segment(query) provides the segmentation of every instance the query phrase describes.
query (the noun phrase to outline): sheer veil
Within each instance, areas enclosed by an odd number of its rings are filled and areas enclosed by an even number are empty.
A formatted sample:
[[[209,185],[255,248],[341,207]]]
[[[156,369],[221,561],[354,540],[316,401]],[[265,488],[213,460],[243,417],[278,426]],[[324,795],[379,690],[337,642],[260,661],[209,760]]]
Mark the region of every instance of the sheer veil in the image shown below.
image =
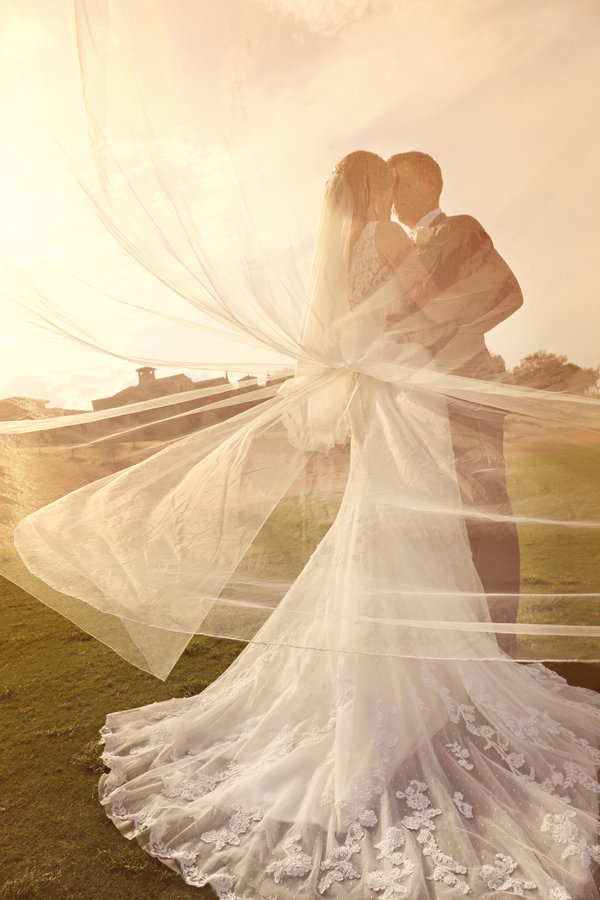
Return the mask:
[[[517,621],[487,612],[492,594],[518,599],[513,588],[486,591],[475,571],[464,533],[465,520],[518,527],[523,549],[542,537],[548,554],[563,540],[573,548],[572,564],[596,548],[600,513],[585,489],[569,490],[569,472],[597,461],[600,407],[596,396],[512,383],[506,372],[491,374],[459,363],[465,342],[431,340],[435,308],[417,308],[394,275],[357,306],[349,301],[354,202],[343,172],[334,171],[327,183],[315,245],[313,234],[326,171],[373,127],[397,114],[369,79],[356,87],[352,128],[338,92],[344,78],[378,38],[386,42],[377,84],[412,70],[409,37],[401,60],[390,51],[399,33],[399,12],[386,3],[341,9],[338,25],[305,20],[292,4],[208,4],[179,0],[175,5],[79,0],[76,4],[81,73],[96,170],[77,177],[104,225],[161,289],[145,296],[81,284],[82,299],[68,308],[31,272],[5,269],[12,306],[29,326],[91,351],[152,368],[165,364],[204,374],[224,371],[263,376],[237,383],[199,382],[191,389],[81,413],[2,421],[2,450],[8,512],[3,524],[2,573],[136,664],[164,679],[195,633],[273,645],[390,656],[498,659],[496,636],[515,636],[518,659],[599,659],[598,585],[595,572],[547,585],[548,577],[528,569]],[[377,579],[355,585],[361,596],[352,612],[333,601],[306,608],[291,588],[326,533],[334,556],[349,537],[332,524],[351,504],[360,507],[360,541],[396,528],[411,541],[437,535],[443,566],[377,567]],[[462,336],[494,327],[494,308],[482,310],[481,297],[492,289],[507,297],[516,283],[486,233],[476,232],[468,266],[439,290],[443,301],[463,304]],[[492,413],[505,429],[510,505],[490,498],[470,475],[478,468],[503,474],[506,461],[483,427]],[[359,492],[357,465],[372,474],[379,459],[371,497]],[[115,334],[91,310],[97,307],[129,325]],[[209,77],[185,78],[186,66],[196,73],[200,46]],[[338,135],[335,154],[322,131],[326,115]],[[333,56],[324,54],[324,36],[339,26]],[[438,473],[427,489],[417,490],[421,468]],[[385,402],[369,394],[371,381],[386,386]],[[458,439],[448,424],[453,415],[464,427]],[[431,561],[432,550],[413,548],[413,556]],[[403,137],[387,130],[391,153]],[[480,443],[475,465],[469,435]],[[403,315],[389,331],[387,316]]]

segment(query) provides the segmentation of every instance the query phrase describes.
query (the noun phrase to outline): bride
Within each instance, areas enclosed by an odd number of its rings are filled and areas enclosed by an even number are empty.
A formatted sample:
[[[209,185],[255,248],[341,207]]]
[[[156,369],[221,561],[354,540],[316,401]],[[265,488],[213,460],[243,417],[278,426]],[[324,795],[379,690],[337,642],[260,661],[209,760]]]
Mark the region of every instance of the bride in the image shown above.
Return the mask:
[[[458,487],[445,397],[435,389],[435,353],[448,337],[418,312],[437,289],[420,267],[404,232],[390,223],[391,177],[385,162],[373,154],[358,151],[338,164],[327,186],[302,338],[311,359],[279,393],[288,454],[324,451],[351,438],[350,470],[341,505],[333,524],[281,602],[231,667],[200,695],[111,714],[102,730],[108,771],[100,783],[101,802],[118,829],[195,886],[209,885],[220,898],[392,898],[496,897],[500,895],[579,900],[600,896],[592,874],[600,859],[598,828],[600,701],[592,692],[573,688],[541,664],[518,666],[498,648],[482,588],[472,563]],[[18,528],[19,550],[32,570],[39,570],[43,524],[33,515]],[[420,329],[392,335],[385,328],[388,315],[420,321]],[[178,503],[171,496],[171,516],[177,516]],[[59,500],[51,524],[58,526]]]

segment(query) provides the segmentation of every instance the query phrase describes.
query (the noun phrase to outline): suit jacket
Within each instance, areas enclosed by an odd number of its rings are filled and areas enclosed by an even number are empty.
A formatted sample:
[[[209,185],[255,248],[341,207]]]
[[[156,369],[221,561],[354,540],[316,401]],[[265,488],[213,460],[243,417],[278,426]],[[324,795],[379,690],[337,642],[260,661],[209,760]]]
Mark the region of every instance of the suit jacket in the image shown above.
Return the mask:
[[[436,362],[439,368],[452,373],[481,378],[490,378],[497,372],[485,342],[484,334],[512,314],[522,305],[523,297],[516,277],[494,247],[491,238],[476,219],[468,215],[447,216],[442,213],[427,227],[416,229],[413,238],[419,260],[430,274],[440,292],[422,308],[428,320],[449,329],[448,334],[452,335],[436,352]]]

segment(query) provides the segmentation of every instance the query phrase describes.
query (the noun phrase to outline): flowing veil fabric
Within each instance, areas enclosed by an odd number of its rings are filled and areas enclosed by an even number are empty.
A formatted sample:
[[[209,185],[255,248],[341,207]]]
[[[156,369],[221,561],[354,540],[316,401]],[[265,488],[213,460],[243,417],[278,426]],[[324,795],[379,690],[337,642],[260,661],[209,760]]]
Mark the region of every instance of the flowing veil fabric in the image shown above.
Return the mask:
[[[313,232],[316,188],[307,172],[331,156],[320,117],[288,115],[291,97],[317,104],[340,134],[348,126],[336,86],[374,38],[383,40],[380,77],[394,78],[398,61],[391,51],[400,21],[389,3],[317,13],[296,37],[294,5],[177,3],[148,4],[78,0],[77,19],[83,83],[98,182],[81,182],[101,220],[127,251],[169,291],[166,305],[104,295],[103,304],[203,341],[204,358],[164,353],[153,329],[139,329],[131,346],[55,302],[20,269],[12,267],[13,303],[32,325],[88,348],[149,366],[165,365],[272,374],[237,391],[222,383],[87,413],[1,423],[9,506],[3,529],[15,533],[15,550],[6,545],[1,571],[137,665],[165,679],[195,633],[244,639],[249,645],[223,675],[199,696],[111,714],[106,724],[102,802],[117,827],[196,886],[208,884],[222,898],[369,897],[535,896],[560,900],[597,898],[600,702],[594,693],[571,688],[536,660],[598,658],[597,584],[533,584],[543,590],[521,597],[513,575],[487,583],[473,547],[491,533],[502,560],[504,543],[548,534],[593,554],[599,526],[594,498],[570,492],[563,457],[537,454],[536,439],[558,436],[578,461],[597,458],[600,415],[596,397],[516,385],[489,367],[490,354],[469,349],[521,302],[517,281],[477,222],[466,215],[422,229],[394,269],[377,250],[376,218],[356,229],[357,207],[373,199],[352,192],[348,173],[337,167],[327,182],[309,277],[304,278],[309,253],[299,235]],[[354,137],[389,111],[368,82],[356,89]],[[339,31],[331,71],[324,61],[322,19]],[[502,429],[519,450],[507,489]],[[202,46],[208,79],[182,78]],[[461,228],[471,241],[462,265],[452,265]],[[434,266],[428,255],[435,240],[441,248]],[[452,329],[441,313],[457,309]]]

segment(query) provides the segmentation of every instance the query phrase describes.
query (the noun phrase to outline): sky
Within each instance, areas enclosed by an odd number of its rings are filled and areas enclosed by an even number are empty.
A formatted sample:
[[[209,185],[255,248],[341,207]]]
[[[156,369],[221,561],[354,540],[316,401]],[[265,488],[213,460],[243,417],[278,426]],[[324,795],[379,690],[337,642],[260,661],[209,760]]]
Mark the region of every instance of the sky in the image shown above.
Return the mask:
[[[223,315],[223,302],[208,297],[198,251],[207,254],[215,280],[232,313],[261,328],[261,302],[284,318],[284,281],[291,283],[290,322],[301,310],[323,186],[336,161],[359,146],[386,155],[409,149],[423,149],[438,158],[444,173],[443,210],[477,216],[517,275],[526,300],[522,309],[489,336],[488,345],[511,365],[538,349],[564,354],[579,365],[599,365],[596,213],[599,197],[600,118],[595,113],[600,72],[600,7],[595,0],[531,0],[527,5],[510,0],[376,0],[229,0],[218,5],[200,0],[89,0],[79,3],[83,67],[88,100],[96,121],[95,148],[106,165],[109,146],[171,242],[171,249],[148,228],[118,172],[111,175],[110,214],[150,271],[132,258],[100,219],[80,182],[99,192],[83,98],[73,7],[71,0],[5,0],[0,6],[0,245],[7,264],[0,268],[0,396],[23,394],[48,399],[54,405],[81,408],[136,381],[134,369],[148,359],[166,361],[158,375],[184,369],[196,379],[215,372],[274,367],[281,355],[207,332],[210,316]],[[236,285],[235,274],[250,221],[254,288]],[[79,343],[43,329],[40,310],[79,337]],[[156,159],[166,182],[156,179]]]

